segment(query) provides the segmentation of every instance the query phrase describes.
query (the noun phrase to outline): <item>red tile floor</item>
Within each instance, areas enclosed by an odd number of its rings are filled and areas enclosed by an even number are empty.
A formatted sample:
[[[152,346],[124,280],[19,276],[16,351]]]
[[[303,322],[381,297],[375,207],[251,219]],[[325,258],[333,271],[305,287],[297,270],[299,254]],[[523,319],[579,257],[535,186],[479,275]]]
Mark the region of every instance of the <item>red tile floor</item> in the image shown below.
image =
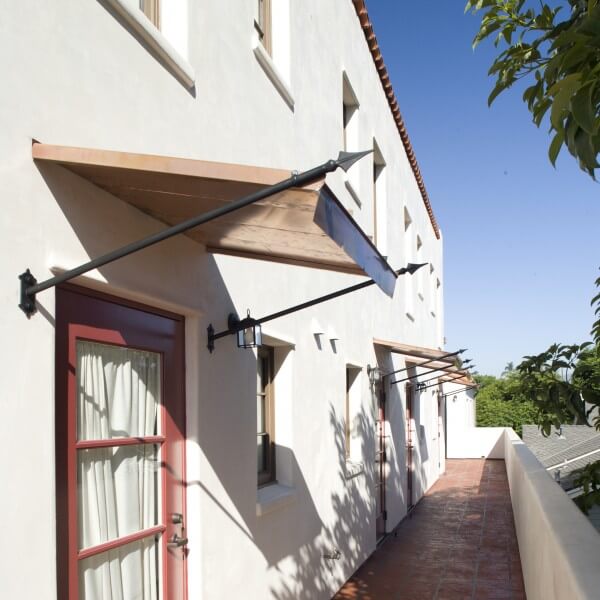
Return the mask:
[[[410,514],[335,596],[335,600],[384,600],[525,599],[519,554],[504,460],[446,460],[446,472],[430,490]]]

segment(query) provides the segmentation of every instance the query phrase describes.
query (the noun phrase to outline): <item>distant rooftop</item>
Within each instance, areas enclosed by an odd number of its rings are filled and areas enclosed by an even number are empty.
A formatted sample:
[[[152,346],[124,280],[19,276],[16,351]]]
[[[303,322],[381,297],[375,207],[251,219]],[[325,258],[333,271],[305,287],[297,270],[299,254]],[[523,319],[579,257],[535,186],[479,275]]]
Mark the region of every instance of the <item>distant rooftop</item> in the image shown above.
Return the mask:
[[[551,477],[556,480],[572,499],[581,494],[581,489],[575,487],[573,471],[583,467],[589,463],[600,459],[600,433],[595,428],[584,425],[565,425],[559,430],[554,429],[549,437],[544,437],[536,425],[523,425],[523,441],[546,468]],[[600,533],[600,506],[594,506],[587,516]]]
[[[549,437],[544,437],[537,425],[523,425],[523,440],[538,459],[552,474],[559,468],[561,472],[561,477],[582,466],[600,458],[600,433],[595,428],[584,425],[563,425],[560,430],[554,429]]]

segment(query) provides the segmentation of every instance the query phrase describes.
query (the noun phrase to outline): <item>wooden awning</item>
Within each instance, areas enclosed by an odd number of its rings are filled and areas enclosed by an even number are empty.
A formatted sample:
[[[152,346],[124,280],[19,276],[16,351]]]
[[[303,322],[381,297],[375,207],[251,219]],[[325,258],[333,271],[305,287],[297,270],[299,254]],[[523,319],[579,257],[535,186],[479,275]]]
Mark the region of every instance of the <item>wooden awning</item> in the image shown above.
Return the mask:
[[[396,275],[391,267],[322,180],[308,187],[287,190],[188,231],[185,235],[205,245],[207,251],[369,276],[389,295],[393,295]],[[260,167],[219,163],[188,159],[51,145],[35,142],[31,153],[36,161],[61,165],[115,196],[168,225],[174,225],[288,178],[291,172]]]
[[[438,361],[430,368],[435,368],[436,365],[443,366],[443,371],[455,365],[455,357],[442,358],[449,352],[440,350],[417,346],[379,339],[373,339],[374,345],[385,348],[393,353],[401,354],[414,360],[410,360],[417,366],[421,363],[429,361]]]

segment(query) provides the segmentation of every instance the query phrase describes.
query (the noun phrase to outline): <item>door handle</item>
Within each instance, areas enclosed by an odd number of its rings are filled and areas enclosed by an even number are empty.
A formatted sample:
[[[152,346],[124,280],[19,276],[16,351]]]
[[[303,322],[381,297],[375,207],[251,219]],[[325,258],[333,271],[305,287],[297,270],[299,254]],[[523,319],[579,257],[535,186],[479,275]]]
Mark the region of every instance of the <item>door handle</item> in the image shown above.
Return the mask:
[[[188,538],[186,537],[180,537],[176,534],[172,534],[174,535],[171,537],[167,543],[167,547],[173,547],[171,548],[187,546],[188,542]]]

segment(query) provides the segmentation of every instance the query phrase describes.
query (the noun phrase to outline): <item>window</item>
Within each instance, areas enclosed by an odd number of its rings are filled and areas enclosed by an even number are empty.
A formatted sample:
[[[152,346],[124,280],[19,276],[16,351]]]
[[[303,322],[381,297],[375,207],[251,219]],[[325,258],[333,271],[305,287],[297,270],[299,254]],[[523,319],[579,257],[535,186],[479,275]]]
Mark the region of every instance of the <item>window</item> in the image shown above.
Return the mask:
[[[348,461],[352,456],[357,454],[355,447],[353,450],[353,444],[356,437],[356,429],[355,418],[358,412],[358,406],[360,403],[360,391],[358,383],[359,376],[361,368],[347,364],[346,371],[345,416],[344,420],[345,450],[345,456]]]
[[[351,373],[349,368],[346,368],[346,384],[345,407],[345,455],[348,460],[350,456],[351,423],[350,404],[350,389],[351,385],[350,382]]]
[[[160,30],[160,19],[159,0],[139,0],[139,7],[149,20]]]
[[[262,346],[258,349],[257,362],[257,460],[258,486],[265,485],[276,480],[275,474],[274,409],[273,377],[274,367],[274,348],[267,346]]]
[[[161,0],[102,0],[118,17],[122,24],[132,31],[150,53],[159,58],[165,68],[169,71],[188,88],[192,88],[195,84],[195,75],[194,70],[187,60],[188,52],[188,15],[187,2],[177,2],[169,1],[162,4]]]
[[[343,78],[342,117],[342,139],[343,149],[348,152],[359,151],[359,103],[355,94],[345,74]],[[360,161],[351,167],[346,176],[345,185],[353,199],[359,207],[362,205],[358,194],[359,186]]]
[[[257,0],[257,18],[255,21],[255,27],[258,33],[259,40],[269,55],[272,55],[272,25],[271,4],[271,0]]]
[[[430,262],[429,269],[429,278],[428,289],[430,293],[429,302],[431,303],[431,307],[430,314],[435,318],[437,314],[437,292],[436,281],[437,281],[434,275],[435,268]]]
[[[420,299],[422,302],[424,299],[424,287],[423,283],[424,279],[424,274],[421,269],[415,274],[417,285],[417,292]],[[423,245],[421,238],[418,234],[416,237],[416,262],[420,264],[423,260],[423,255],[422,251]]]
[[[375,140],[373,140],[373,233],[373,242],[382,254],[386,254],[387,231],[386,230],[386,209],[385,168],[386,164],[379,148]]]
[[[412,219],[410,214],[406,207],[404,207],[405,251],[405,264],[412,262],[418,262],[415,257],[415,246],[413,240],[413,234]],[[414,322],[414,279],[415,275],[407,275],[404,282],[405,296],[405,312],[407,317]]]

